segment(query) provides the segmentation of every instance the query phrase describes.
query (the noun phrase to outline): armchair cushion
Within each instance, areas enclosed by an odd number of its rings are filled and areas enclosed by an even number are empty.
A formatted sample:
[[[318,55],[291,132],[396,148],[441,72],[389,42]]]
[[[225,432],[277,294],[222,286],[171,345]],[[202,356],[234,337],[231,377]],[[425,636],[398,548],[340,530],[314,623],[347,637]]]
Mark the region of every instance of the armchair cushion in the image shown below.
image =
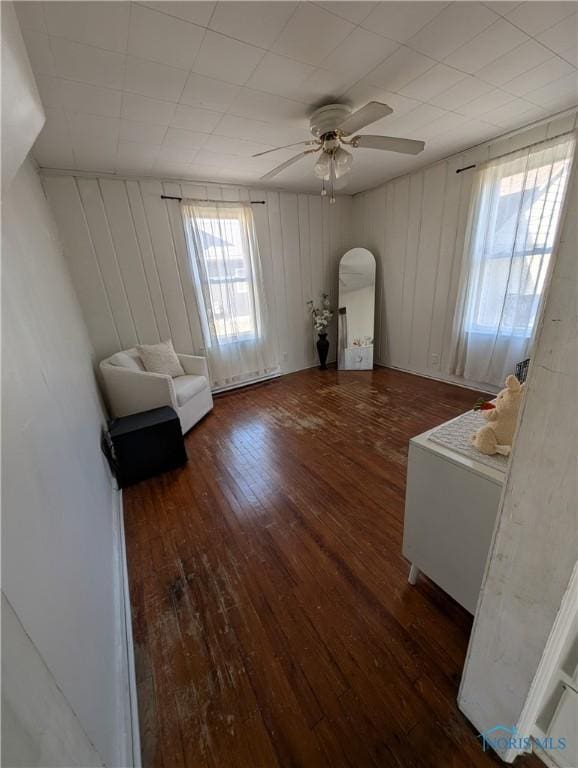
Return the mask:
[[[185,373],[173,346],[172,341],[169,340],[158,344],[148,345],[138,345],[136,348],[141,358],[145,368],[149,372],[163,374],[175,377],[184,375]]]
[[[174,388],[178,405],[182,406],[190,400],[194,396],[208,387],[208,382],[206,376],[194,375],[177,376],[173,380]]]

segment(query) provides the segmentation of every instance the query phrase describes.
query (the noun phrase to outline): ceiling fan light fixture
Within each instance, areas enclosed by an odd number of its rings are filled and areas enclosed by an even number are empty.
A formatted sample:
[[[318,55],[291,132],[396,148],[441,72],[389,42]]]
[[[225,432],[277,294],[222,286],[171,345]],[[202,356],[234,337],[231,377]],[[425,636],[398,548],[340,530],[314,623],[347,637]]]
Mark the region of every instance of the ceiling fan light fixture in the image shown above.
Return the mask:
[[[331,155],[325,152],[322,152],[315,165],[314,168],[315,175],[319,178],[323,180],[329,180],[331,171]]]
[[[352,162],[353,158],[352,154],[340,146],[334,153],[335,178],[338,179],[347,174],[351,169]]]

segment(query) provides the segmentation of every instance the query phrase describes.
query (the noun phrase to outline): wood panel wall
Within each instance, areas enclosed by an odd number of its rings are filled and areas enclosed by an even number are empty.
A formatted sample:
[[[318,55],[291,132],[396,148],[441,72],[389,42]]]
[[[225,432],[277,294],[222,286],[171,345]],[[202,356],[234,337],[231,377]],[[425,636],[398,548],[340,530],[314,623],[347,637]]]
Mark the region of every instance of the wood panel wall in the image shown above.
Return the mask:
[[[289,372],[316,365],[314,337],[305,302],[327,289],[335,303],[337,299],[337,269],[340,257],[351,245],[351,197],[341,196],[333,206],[319,196],[216,185],[58,175],[45,172],[42,177],[44,188],[55,215],[63,245],[88,326],[97,361],[123,348],[172,338],[177,350],[186,353],[200,352],[203,343],[178,201],[161,200],[161,195],[230,200],[265,200],[267,204],[253,206],[271,320],[274,324],[283,372]],[[331,351],[336,351],[334,323]]]
[[[473,177],[473,170],[457,174],[456,170],[570,131],[577,125],[575,111],[534,127],[472,149],[405,176],[400,177],[376,189],[354,196],[353,219],[356,245],[370,249],[376,256],[378,265],[376,317],[376,362],[420,374],[476,386],[476,382],[466,382],[448,374],[451,334]]]
[[[235,186],[121,179],[43,172],[43,185],[54,212],[98,360],[118,350],[171,337],[180,352],[199,352],[203,345],[178,202],[161,200],[161,195],[238,200],[266,200],[266,205],[253,206],[271,316],[277,338],[283,373],[316,365],[315,341],[305,303],[327,289],[336,306],[338,262],[342,254],[353,245],[370,249],[377,258],[376,334],[375,362],[420,374],[477,387],[483,386],[448,374],[451,334],[473,177],[472,170],[457,174],[456,170],[572,130],[576,125],[576,111],[474,148],[394,180],[374,190],[351,197],[341,196],[334,207],[318,196]],[[331,330],[331,360],[336,356],[336,322]]]

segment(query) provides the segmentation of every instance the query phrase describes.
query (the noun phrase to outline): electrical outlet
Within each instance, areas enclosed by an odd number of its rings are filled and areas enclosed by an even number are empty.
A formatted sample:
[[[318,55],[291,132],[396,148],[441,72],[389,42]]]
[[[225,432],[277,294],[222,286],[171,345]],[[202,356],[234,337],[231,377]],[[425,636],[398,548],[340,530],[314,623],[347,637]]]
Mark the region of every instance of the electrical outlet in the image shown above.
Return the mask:
[[[440,363],[440,355],[437,353],[432,353],[431,356],[431,367],[439,367]]]

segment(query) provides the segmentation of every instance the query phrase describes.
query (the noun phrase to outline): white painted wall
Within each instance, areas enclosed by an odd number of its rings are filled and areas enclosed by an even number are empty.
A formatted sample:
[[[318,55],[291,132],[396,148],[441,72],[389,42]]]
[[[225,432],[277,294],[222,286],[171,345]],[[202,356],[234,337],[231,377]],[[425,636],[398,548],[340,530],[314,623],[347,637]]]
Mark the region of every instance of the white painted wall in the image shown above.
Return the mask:
[[[0,5],[1,21],[1,60],[2,82],[1,94],[2,112],[2,133],[1,156],[2,187],[6,189],[24,161],[45,122],[45,114],[33,75],[15,11],[13,3],[6,0]]]
[[[415,373],[469,384],[448,373],[451,329],[457,294],[460,264],[462,256],[473,175],[470,170],[456,175],[456,170],[572,130],[576,120],[575,112],[464,152],[420,170],[398,178],[372,191],[354,196],[353,214],[355,245],[368,248],[375,254],[377,262],[376,335],[375,361]]]
[[[311,320],[305,304],[310,298],[318,299],[321,291],[328,290],[335,304],[337,296],[337,264],[349,246],[351,198],[341,196],[333,207],[319,196],[233,187],[154,181],[135,181],[106,178],[87,178],[45,173],[42,182],[54,212],[97,358],[101,359],[122,348],[172,338],[177,350],[184,353],[199,352],[203,345],[178,202],[161,200],[161,195],[232,200],[267,200],[267,204],[253,207],[271,317],[274,321],[284,373],[316,364]],[[331,338],[333,358],[335,354],[335,324]]]
[[[578,306],[578,276],[577,267],[578,237],[576,213],[578,209],[578,177],[575,172],[569,191],[567,214],[528,380],[528,387],[496,529],[480,597],[459,697],[459,706],[481,732],[497,723],[512,726],[517,724],[578,555],[577,458],[578,434],[578,331],[576,321]]]
[[[46,691],[52,678],[103,762],[112,767],[131,764],[127,753],[126,652],[119,594],[118,507],[110,476],[100,449],[100,434],[104,418],[92,369],[90,343],[50,211],[32,161],[27,161],[3,196],[2,217],[2,588],[21,624],[50,673],[15,685],[19,677],[3,676],[3,699],[10,707],[2,712],[27,711],[31,719],[24,728],[33,743],[36,732],[46,739],[57,738],[64,706],[56,691],[47,700],[42,723],[35,722],[33,703],[26,699],[31,690]],[[83,765],[91,745],[80,744],[74,734],[62,735],[62,765]],[[20,675],[33,675],[34,667],[25,665],[25,655],[15,655],[13,643],[3,648],[5,668],[20,670]],[[17,752],[21,734],[7,727],[2,733],[10,754]],[[68,749],[79,746],[78,762],[71,761]],[[43,755],[42,743],[36,745],[39,758]]]
[[[4,662],[2,666],[2,765],[12,768],[28,768],[35,765],[44,768],[61,768],[65,766],[103,766],[102,760],[88,738],[81,724],[25,630],[4,594],[2,592],[2,650]]]

